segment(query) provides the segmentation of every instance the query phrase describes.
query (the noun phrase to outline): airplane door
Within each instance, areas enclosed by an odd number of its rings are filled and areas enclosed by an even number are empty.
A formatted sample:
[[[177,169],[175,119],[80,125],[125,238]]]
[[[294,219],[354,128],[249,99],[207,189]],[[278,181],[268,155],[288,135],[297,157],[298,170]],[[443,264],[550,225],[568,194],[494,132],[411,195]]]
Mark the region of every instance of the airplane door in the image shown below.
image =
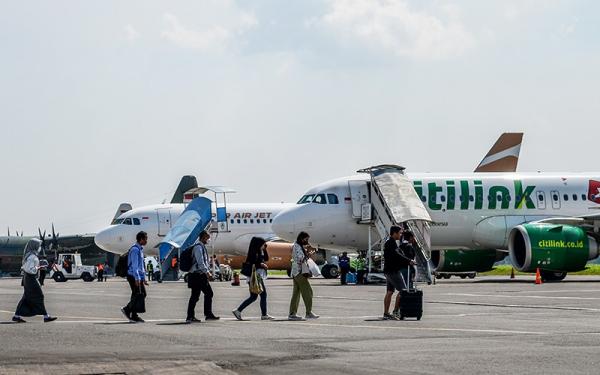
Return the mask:
[[[370,203],[369,195],[369,191],[367,181],[361,181],[351,180],[348,182],[352,201],[352,210],[353,218],[362,218],[362,206],[366,203]]]
[[[169,231],[171,228],[171,220],[170,209],[157,209],[158,223],[158,235],[161,236],[166,236]]]
[[[546,209],[546,199],[545,194],[543,191],[539,191],[536,193],[537,201],[537,205],[538,209]]]
[[[560,195],[558,191],[551,191],[550,196],[551,196],[552,204],[553,209],[559,209],[561,208]]]

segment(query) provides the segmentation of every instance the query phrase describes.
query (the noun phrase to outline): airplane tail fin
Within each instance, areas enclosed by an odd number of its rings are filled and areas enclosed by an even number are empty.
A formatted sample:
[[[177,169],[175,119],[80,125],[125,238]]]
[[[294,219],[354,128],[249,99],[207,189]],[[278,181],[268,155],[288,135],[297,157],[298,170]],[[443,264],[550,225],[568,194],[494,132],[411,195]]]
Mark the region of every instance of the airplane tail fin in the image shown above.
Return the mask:
[[[191,175],[183,176],[171,200],[171,203],[183,203],[184,199],[184,194],[185,192],[198,187],[198,184],[195,176]]]
[[[124,213],[128,211],[132,210],[132,205],[128,203],[121,203],[118,208],[111,222],[111,224],[114,224],[118,217]]]
[[[523,135],[523,133],[503,133],[499,138],[476,168],[474,172],[515,172],[518,164]]]

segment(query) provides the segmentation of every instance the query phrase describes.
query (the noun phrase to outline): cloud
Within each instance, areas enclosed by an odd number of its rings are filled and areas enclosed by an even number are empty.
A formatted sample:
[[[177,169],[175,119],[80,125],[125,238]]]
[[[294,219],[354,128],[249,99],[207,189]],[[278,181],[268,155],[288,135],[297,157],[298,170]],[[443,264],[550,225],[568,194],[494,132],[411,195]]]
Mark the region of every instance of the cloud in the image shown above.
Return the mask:
[[[442,59],[461,55],[475,44],[475,39],[462,23],[460,17],[460,8],[450,5],[436,6],[420,10],[412,9],[405,0],[329,0],[330,8],[327,14],[313,22],[332,31],[345,42],[360,43],[364,46],[381,48],[398,56],[422,59]]]
[[[129,24],[125,26],[126,39],[131,42],[132,42],[140,38],[141,34],[130,24]]]
[[[226,10],[228,14],[219,21],[212,21],[204,25],[198,29],[193,29],[184,25],[177,16],[166,12],[163,17],[167,27],[161,34],[162,37],[183,48],[201,50],[205,51],[210,50],[224,50],[237,38],[243,35],[244,33],[258,25],[258,21],[254,15],[229,5]]]

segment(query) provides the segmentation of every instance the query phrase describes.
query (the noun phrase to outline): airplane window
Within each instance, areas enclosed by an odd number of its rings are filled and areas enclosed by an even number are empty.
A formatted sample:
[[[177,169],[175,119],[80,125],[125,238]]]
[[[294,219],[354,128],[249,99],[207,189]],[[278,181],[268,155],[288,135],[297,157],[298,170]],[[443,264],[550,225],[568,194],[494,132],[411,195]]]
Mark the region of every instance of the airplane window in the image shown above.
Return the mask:
[[[445,202],[446,200],[446,199],[445,195],[441,195],[440,200],[442,201],[440,202]]]
[[[553,199],[554,201],[558,201],[559,200],[559,196],[557,194],[553,194]]]
[[[321,204],[327,204],[325,196],[325,194],[316,194],[314,198],[312,202],[312,203]]]
[[[273,219],[270,219],[269,222],[272,223],[273,221]]]
[[[333,194],[329,193],[331,194],[327,194],[328,202],[330,204],[339,204],[339,201],[337,195]]]
[[[116,219],[115,223],[114,223],[115,225],[122,224],[124,220],[125,219]]]
[[[569,197],[568,194],[564,194],[563,199],[566,201],[568,201]]]
[[[253,224],[254,222],[254,220],[252,219],[250,219],[250,223]]]
[[[243,220],[244,224],[247,224],[248,223],[247,219],[245,219]]]
[[[263,223],[266,224],[267,223],[267,219],[263,219]]]
[[[544,201],[544,196],[543,194],[539,194],[538,196],[538,200],[540,201]]]
[[[582,194],[582,200],[584,200],[585,202],[586,198],[586,194]]]
[[[136,225],[140,225],[140,221],[139,218],[133,218],[133,224]]]
[[[234,220],[232,218],[230,221],[231,224],[234,224]]]
[[[239,219],[237,219],[237,224],[240,224],[241,222],[241,220]]]
[[[469,201],[473,202],[474,200],[474,196],[472,195],[469,196]]]
[[[578,199],[578,198],[577,194],[573,194],[572,196],[574,201],[577,201]]]
[[[128,225],[132,225],[132,221],[131,218],[126,218],[125,220],[124,218],[123,224]]]
[[[500,201],[498,202],[502,201],[502,196],[501,195],[497,195],[497,201]]]
[[[314,194],[309,194],[311,195],[306,195],[301,198],[298,202],[297,204],[302,204],[311,203],[313,200],[315,196]]]
[[[422,202],[426,202],[427,198],[425,196],[421,196],[421,198]]]

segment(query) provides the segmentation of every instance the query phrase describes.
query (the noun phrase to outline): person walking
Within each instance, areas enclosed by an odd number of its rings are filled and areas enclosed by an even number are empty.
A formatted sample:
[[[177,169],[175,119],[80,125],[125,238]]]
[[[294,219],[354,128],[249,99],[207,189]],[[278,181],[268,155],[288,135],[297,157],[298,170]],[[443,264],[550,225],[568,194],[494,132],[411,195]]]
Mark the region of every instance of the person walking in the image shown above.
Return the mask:
[[[154,277],[154,269],[152,261],[149,260],[147,266],[147,274],[150,281],[153,281]]]
[[[147,244],[147,233],[141,230],[136,236],[136,243],[130,249],[128,255],[128,268],[127,279],[132,293],[131,294],[130,302],[120,310],[127,317],[130,322],[142,323],[145,321],[137,314],[145,312],[145,298],[147,297],[145,286],[148,286],[145,276],[144,257],[143,247]]]
[[[23,273],[23,281],[24,293],[20,301],[17,306],[14,316],[12,317],[12,321],[18,323],[25,323],[24,317],[30,317],[40,315],[44,315],[44,322],[52,322],[58,318],[49,315],[45,307],[44,298],[41,286],[38,280],[38,272],[40,268],[40,262],[38,257],[42,242],[41,240],[35,238],[28,241],[24,250],[21,269]]]
[[[399,319],[398,312],[400,306],[401,292],[408,284],[403,270],[407,270],[408,266],[415,262],[405,257],[399,248],[398,243],[401,239],[402,229],[397,226],[390,227],[390,236],[384,246],[384,273],[387,282],[386,293],[384,299],[384,309],[383,320],[390,320]],[[395,291],[397,292],[393,314],[389,313],[392,298]]]
[[[188,288],[192,289],[188,304],[186,322],[188,324],[201,322],[195,316],[195,306],[199,299],[201,293],[204,293],[204,314],[206,320],[217,320],[221,318],[214,315],[212,309],[213,290],[210,285],[209,279],[211,276],[209,269],[209,258],[206,246],[210,238],[210,234],[206,231],[202,231],[199,236],[199,242],[192,248],[193,263],[188,276]]]
[[[300,297],[301,295],[305,305],[306,314],[304,318],[309,319],[316,319],[320,317],[312,312],[313,295],[313,291],[309,282],[310,272],[308,268],[308,260],[311,254],[314,250],[309,244],[310,236],[305,232],[299,232],[296,242],[292,245],[292,264],[291,275],[293,279],[293,291],[290,304],[288,320],[296,321],[304,319],[297,315]]]
[[[350,259],[348,256],[347,252],[343,252],[341,256],[339,256],[338,261],[338,265],[340,269],[340,277],[341,285],[347,285],[347,279],[346,281],[347,275],[350,270]]]
[[[268,267],[266,263],[269,259],[266,242],[263,238],[257,237],[253,237],[250,243],[247,257],[245,262],[254,266],[259,282],[262,287],[262,293],[260,293],[260,298],[261,320],[273,320],[274,318],[267,314],[267,292],[264,282],[267,278],[267,273]],[[233,315],[239,320],[242,320],[242,311],[251,304],[256,301],[259,295],[255,294],[250,291],[250,296],[245,300],[241,304],[237,309],[232,311]],[[247,277],[248,283],[249,285],[251,277]]]

